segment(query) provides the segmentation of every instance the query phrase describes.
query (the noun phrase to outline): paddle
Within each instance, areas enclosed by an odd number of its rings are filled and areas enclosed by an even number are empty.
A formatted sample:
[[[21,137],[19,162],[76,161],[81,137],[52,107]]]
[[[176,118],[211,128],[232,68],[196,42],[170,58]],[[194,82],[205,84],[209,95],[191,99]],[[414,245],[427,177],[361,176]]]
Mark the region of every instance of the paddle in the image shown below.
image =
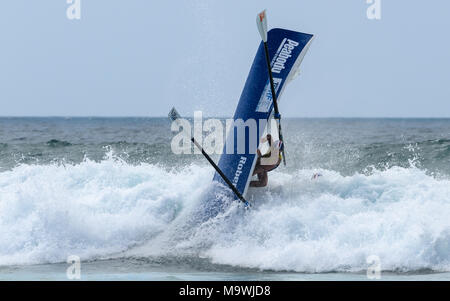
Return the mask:
[[[273,77],[271,69],[271,63],[267,43],[267,21],[266,14],[265,10],[257,15],[257,27],[264,45],[265,54],[267,66],[269,77],[271,91],[274,107],[274,117],[277,121],[279,136],[280,142],[281,140],[283,146],[281,152],[282,152],[283,162],[286,167],[283,137],[281,127],[281,116],[278,109],[277,98],[274,85]]]
[[[193,136],[191,136],[190,139],[194,144],[202,153],[207,160],[212,165],[228,186],[244,204],[246,208],[247,207],[250,207],[250,204],[242,195],[225,175],[204,150],[200,144],[195,140]],[[172,108],[168,115],[169,119],[176,122],[179,122],[180,116],[178,112],[177,112],[175,108]]]

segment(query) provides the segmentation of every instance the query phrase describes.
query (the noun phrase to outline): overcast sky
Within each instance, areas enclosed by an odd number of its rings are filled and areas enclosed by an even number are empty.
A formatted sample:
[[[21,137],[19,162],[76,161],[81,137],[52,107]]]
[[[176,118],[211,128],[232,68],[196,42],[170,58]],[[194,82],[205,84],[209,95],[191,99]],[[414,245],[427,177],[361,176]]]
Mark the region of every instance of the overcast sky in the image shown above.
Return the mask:
[[[184,115],[190,115],[195,110],[203,110],[205,115],[230,117],[234,111],[260,41],[255,22],[256,14],[264,8],[268,9],[269,28],[278,27],[315,34],[315,39],[303,62],[301,76],[287,86],[280,104],[281,114],[288,117],[450,117],[450,44],[448,31],[450,27],[450,0],[421,1],[417,0],[382,0],[381,20],[369,20],[366,15],[368,5],[365,0],[294,0],[290,1],[234,0],[221,1],[189,0],[81,0],[81,20],[69,20],[66,15],[67,0],[13,1],[0,1],[0,116],[165,116],[173,105]]]

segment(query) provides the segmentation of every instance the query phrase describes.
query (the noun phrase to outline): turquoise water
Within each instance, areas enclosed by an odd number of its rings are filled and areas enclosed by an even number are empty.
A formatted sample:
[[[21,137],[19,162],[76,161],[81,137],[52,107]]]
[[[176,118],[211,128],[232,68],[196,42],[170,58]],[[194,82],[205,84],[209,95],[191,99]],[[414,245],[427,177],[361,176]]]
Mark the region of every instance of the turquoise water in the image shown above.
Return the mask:
[[[0,280],[6,280],[33,281],[37,280],[48,281],[85,281],[98,280],[111,281],[380,281],[450,281],[450,273],[440,273],[429,271],[424,271],[413,273],[404,273],[382,272],[379,279],[369,278],[366,272],[352,273],[317,273],[313,274],[303,273],[246,270],[244,269],[231,271],[232,267],[217,267],[211,271],[189,268],[183,265],[179,266],[150,264],[141,261],[127,260],[108,260],[92,262],[81,263],[80,279],[69,279],[66,272],[70,265],[61,263],[40,265],[6,267],[0,268]],[[221,268],[227,271],[220,272]]]

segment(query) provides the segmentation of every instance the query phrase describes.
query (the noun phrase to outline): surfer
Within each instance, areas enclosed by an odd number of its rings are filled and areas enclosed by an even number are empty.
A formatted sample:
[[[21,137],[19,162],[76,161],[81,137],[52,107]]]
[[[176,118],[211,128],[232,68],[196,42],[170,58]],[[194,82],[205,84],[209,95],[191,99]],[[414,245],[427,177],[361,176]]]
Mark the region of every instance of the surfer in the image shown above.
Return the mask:
[[[258,179],[250,182],[250,187],[265,187],[268,182],[268,172],[272,171],[278,167],[282,159],[281,152],[283,148],[283,142],[278,140],[274,142],[271,135],[267,133],[266,137],[261,137],[261,143],[267,142],[269,145],[269,150],[266,154],[262,155],[259,149],[257,149],[257,160],[253,175],[257,175]]]

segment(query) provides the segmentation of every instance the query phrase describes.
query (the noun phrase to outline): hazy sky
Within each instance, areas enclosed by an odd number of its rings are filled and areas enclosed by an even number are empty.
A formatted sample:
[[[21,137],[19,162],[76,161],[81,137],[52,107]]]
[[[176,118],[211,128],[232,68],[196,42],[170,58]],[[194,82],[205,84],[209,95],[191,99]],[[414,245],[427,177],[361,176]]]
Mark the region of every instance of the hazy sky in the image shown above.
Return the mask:
[[[174,104],[183,115],[190,115],[195,110],[203,110],[206,115],[232,116],[260,41],[255,22],[256,14],[264,8],[268,9],[269,28],[278,27],[315,34],[316,38],[303,62],[301,75],[287,87],[280,104],[281,114],[286,117],[450,117],[450,44],[448,31],[450,27],[450,0],[421,1],[417,0],[382,0],[381,20],[369,20],[366,15],[368,5],[365,0],[294,0],[290,1],[234,0],[219,1],[195,0],[123,0],[81,0],[81,20],[69,20],[66,15],[67,0],[13,0],[0,3],[0,116],[165,116]]]

